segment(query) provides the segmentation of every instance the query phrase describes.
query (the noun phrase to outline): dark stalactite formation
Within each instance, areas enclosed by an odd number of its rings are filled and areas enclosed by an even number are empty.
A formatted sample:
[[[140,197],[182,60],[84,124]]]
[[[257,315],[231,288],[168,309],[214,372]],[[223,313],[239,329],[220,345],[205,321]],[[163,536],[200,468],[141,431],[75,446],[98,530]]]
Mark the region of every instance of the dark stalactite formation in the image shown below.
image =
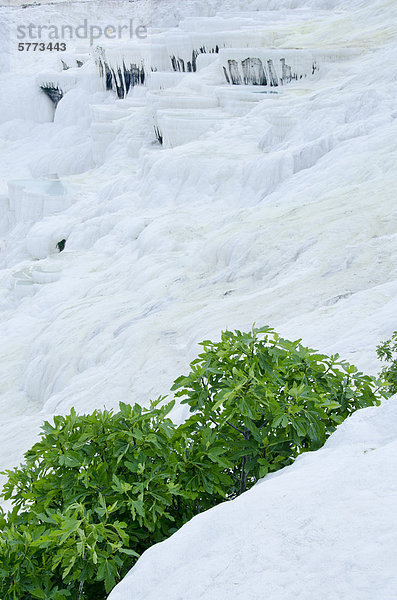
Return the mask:
[[[278,78],[273,62],[271,59],[267,61],[269,77],[269,83],[271,87],[278,87],[279,83]]]
[[[227,67],[223,65],[223,70],[227,84],[236,85],[257,85],[275,87],[299,80],[308,75],[299,75],[293,71],[291,66],[287,64],[285,58],[280,58],[281,68],[281,76],[279,77],[272,59],[266,60],[266,67],[260,58],[253,57],[249,57],[240,61],[233,59],[227,61]],[[318,69],[317,63],[313,62],[311,72],[313,76]]]
[[[163,145],[163,136],[160,130],[157,126],[154,126],[154,130],[156,138],[160,145]]]
[[[197,57],[201,54],[219,54],[219,47],[217,44],[214,48],[208,49],[204,46],[201,47],[192,51],[192,56],[191,60],[187,61],[174,55],[170,57],[172,67],[175,72],[197,72]]]
[[[252,85],[267,85],[267,80],[263,66],[262,61],[258,58],[248,58],[242,61],[243,76],[245,85],[251,84]]]
[[[242,83],[242,79],[239,70],[237,61],[233,59],[229,59],[228,62],[230,77],[231,82],[235,85],[241,85]]]
[[[222,67],[226,82],[232,85],[246,85],[267,86],[275,88],[304,78],[315,73],[318,69],[317,62],[313,62],[308,74],[299,74],[294,72],[292,67],[288,65],[285,58],[280,58],[280,65],[276,68],[273,59],[263,60],[257,57],[248,57],[242,60],[234,59],[227,60],[227,65]],[[103,52],[97,60],[100,75],[105,81],[105,89],[115,91],[120,99],[125,98],[131,88],[137,85],[144,85],[146,78],[146,73],[143,65],[132,64],[126,65],[124,61],[121,66],[114,68],[107,62]],[[197,59],[200,54],[218,54],[220,49],[217,45],[211,49],[204,46],[193,50],[191,60],[187,60],[174,55],[170,56],[171,65],[174,72],[197,72]]]
[[[49,83],[51,82],[40,85],[41,89],[51,100],[54,103],[55,109],[62,98],[64,96],[64,92],[56,85],[52,83]]]
[[[137,85],[144,85],[146,79],[146,75],[144,67],[135,64],[131,64],[127,67],[123,61],[123,65],[116,70],[109,66],[107,62],[101,59],[98,62],[99,71],[101,78],[105,79],[105,86],[107,90],[115,91],[120,99],[125,98],[131,88]]]

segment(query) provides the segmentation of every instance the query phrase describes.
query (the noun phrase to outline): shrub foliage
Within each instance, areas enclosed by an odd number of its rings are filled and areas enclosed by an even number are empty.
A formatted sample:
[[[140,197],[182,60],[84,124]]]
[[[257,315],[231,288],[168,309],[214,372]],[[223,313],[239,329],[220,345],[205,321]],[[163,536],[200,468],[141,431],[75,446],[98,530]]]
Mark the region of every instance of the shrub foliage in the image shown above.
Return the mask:
[[[381,378],[390,394],[397,394],[397,331],[395,331],[390,339],[384,342],[378,346],[377,351],[378,357],[388,364],[382,369]]]
[[[359,372],[336,355],[329,357],[302,346],[301,341],[286,341],[268,327],[246,333],[225,331],[218,343],[202,342],[203,352],[190,364],[190,372],[176,380],[172,389],[178,399],[189,407],[190,415],[182,425],[176,426],[168,416],[176,401],[166,402],[165,396],[152,403],[150,409],[121,403],[119,412],[100,411],[80,416],[73,411],[66,417],[54,417],[54,424],[44,423],[40,441],[26,453],[24,465],[7,472],[8,480],[3,489],[3,498],[12,502],[12,511],[0,514],[0,596],[3,600],[28,599],[59,600],[102,599],[125,574],[144,550],[169,536],[196,514],[243,492],[266,474],[289,464],[302,452],[318,449],[341,422],[357,409],[378,403],[382,393],[374,379]]]

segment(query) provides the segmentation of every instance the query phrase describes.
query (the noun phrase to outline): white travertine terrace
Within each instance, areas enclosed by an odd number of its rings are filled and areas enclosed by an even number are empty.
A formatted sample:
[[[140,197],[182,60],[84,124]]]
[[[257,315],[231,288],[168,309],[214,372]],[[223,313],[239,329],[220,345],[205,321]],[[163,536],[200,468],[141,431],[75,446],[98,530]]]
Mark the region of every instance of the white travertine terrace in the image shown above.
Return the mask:
[[[396,172],[397,83],[395,73],[397,6],[393,0],[148,0],[106,2],[94,0],[17,8],[0,6],[13,32],[19,23],[65,21],[78,25],[85,18],[111,23],[131,17],[153,20],[147,40],[115,43],[101,38],[92,49],[86,40],[71,40],[64,56],[15,52],[15,40],[6,48],[0,102],[0,469],[13,467],[36,439],[42,422],[67,411],[89,412],[102,407],[117,409],[119,401],[149,404],[150,399],[165,393],[199,351],[198,341],[218,338],[220,330],[270,324],[283,334],[329,353],[337,352],[366,372],[377,373],[376,345],[396,328],[397,299]],[[390,600],[395,596],[395,505],[396,398],[381,407],[353,415],[320,452],[305,456],[288,469],[262,481],[252,491],[193,520],[167,541],[147,551],[109,600],[223,600],[227,598]],[[46,84],[64,92],[56,107],[39,87]],[[46,187],[55,173],[69,194],[49,194]],[[187,416],[184,407],[176,406],[172,417],[179,422]],[[230,69],[239,77],[233,86]]]

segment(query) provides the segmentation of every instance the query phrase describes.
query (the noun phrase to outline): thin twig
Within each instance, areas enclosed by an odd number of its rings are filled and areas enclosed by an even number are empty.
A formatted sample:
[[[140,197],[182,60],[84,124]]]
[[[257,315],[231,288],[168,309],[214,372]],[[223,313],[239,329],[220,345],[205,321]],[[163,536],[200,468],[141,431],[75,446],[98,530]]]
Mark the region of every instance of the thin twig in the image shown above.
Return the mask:
[[[236,427],[228,421],[225,421],[226,425],[227,424],[237,431],[243,435],[244,435],[244,431],[243,431]]]
[[[210,416],[209,415],[209,419],[217,426],[220,425]]]
[[[225,421],[226,425],[227,424],[234,429],[243,435],[244,435],[244,431],[243,431],[239,429],[231,423],[229,421]],[[219,422],[218,424],[210,415],[209,418],[216,426],[219,426]]]

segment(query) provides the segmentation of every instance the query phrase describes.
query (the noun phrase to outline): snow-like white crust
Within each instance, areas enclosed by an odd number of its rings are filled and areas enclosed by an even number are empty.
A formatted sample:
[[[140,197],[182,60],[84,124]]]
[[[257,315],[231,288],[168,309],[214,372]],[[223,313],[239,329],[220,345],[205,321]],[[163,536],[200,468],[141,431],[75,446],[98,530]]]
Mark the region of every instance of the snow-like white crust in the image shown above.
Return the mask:
[[[37,437],[40,424],[54,414],[117,407],[120,400],[148,405],[150,399],[165,393],[199,351],[198,341],[218,337],[221,329],[270,324],[288,338],[299,338],[325,352],[337,352],[367,372],[377,372],[376,344],[396,329],[397,296],[396,177],[397,85],[395,75],[397,5],[391,0],[139,0],[132,2],[70,2],[26,7],[0,6],[0,22],[8,24],[11,37],[2,37],[0,104],[0,360],[0,469],[15,466]],[[391,521],[386,493],[392,450],[360,454],[346,445],[346,477],[331,474],[344,466],[342,445],[303,460],[279,477],[263,483],[242,499],[189,523],[177,536],[145,556],[126,581],[123,599],[140,588],[142,577],[153,577],[152,597],[188,600],[261,597],[281,598],[390,598],[389,558],[392,550],[391,537],[383,536],[384,553],[379,557],[376,543],[360,555],[358,544],[361,526],[362,548],[370,547],[369,536]],[[66,52],[17,52],[16,26],[29,23],[124,23],[129,17],[150,24],[148,39],[116,44],[102,38],[91,48],[86,40],[69,40]],[[339,488],[335,510],[358,503],[353,527],[341,533],[342,514],[327,525],[323,517],[332,507],[332,494],[310,524],[308,511],[295,498],[316,498],[315,477],[321,476],[320,504],[326,499],[328,469],[330,489]],[[351,547],[360,560],[346,558],[342,585],[331,590],[341,571],[318,546],[321,537],[338,549],[338,534],[346,547],[350,534],[356,538]],[[241,545],[241,580],[234,557],[246,512],[253,516],[246,545]],[[365,417],[358,415],[342,429],[350,436],[357,422],[357,436],[366,444]],[[396,414],[387,408],[367,412],[386,430]],[[188,545],[198,543],[198,533],[212,544],[205,559],[201,544],[189,558]],[[274,552],[266,554],[258,540],[269,533]],[[316,573],[324,572],[327,594],[316,588]],[[185,408],[177,406],[172,414],[177,422],[185,419]],[[228,542],[229,516],[240,521]],[[170,546],[175,554],[173,584],[168,559]],[[315,559],[304,571],[312,539]],[[110,69],[109,79],[100,76],[101,65]],[[379,489],[379,495],[365,496],[368,487]],[[371,470],[360,480],[359,471],[368,464]],[[140,80],[130,85],[137,68]],[[286,581],[284,592],[275,582]],[[67,241],[61,254],[57,244]]]

